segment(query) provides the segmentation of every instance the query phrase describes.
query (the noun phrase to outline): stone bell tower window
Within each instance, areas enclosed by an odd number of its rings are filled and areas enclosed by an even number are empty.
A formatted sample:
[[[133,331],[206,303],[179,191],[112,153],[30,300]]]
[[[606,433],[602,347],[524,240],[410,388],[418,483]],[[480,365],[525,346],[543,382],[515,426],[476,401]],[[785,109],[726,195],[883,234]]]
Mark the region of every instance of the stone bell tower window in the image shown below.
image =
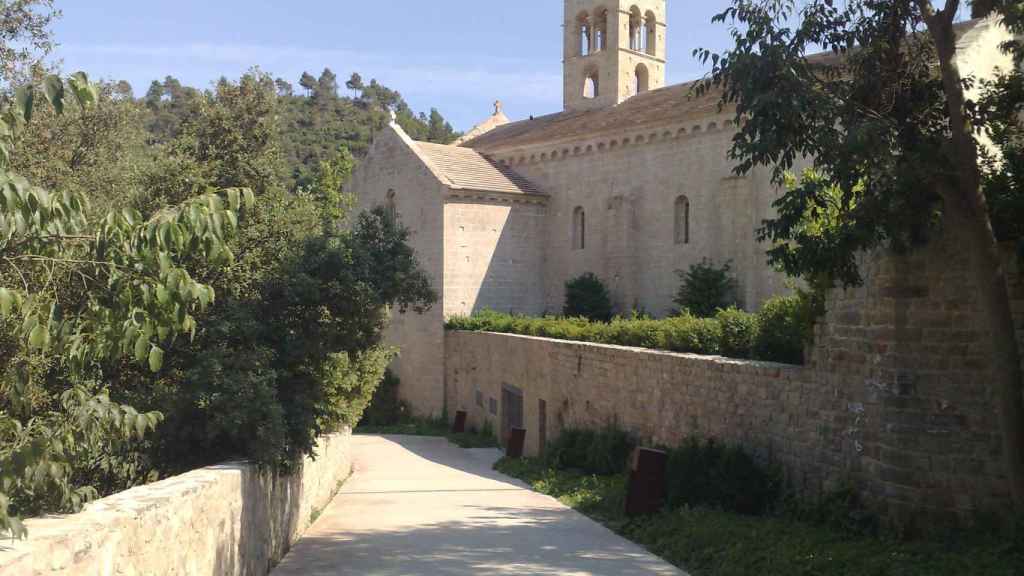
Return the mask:
[[[600,95],[599,76],[597,69],[592,69],[587,72],[584,80],[583,93],[583,97],[586,99],[592,99],[596,98]]]
[[[638,64],[635,71],[635,81],[634,79],[635,94],[639,94],[648,91],[650,87],[649,72],[647,67],[643,64]]]
[[[648,11],[645,16],[644,22],[642,28],[642,33],[643,43],[642,50],[651,56],[656,55],[657,51],[657,20],[655,15],[652,11]]]
[[[579,56],[585,56],[591,54],[593,45],[593,31],[589,15],[584,12],[577,17],[577,27],[579,42]]]
[[[599,52],[607,49],[608,33],[608,13],[607,9],[601,8],[595,14],[593,22],[594,36],[594,52]]]

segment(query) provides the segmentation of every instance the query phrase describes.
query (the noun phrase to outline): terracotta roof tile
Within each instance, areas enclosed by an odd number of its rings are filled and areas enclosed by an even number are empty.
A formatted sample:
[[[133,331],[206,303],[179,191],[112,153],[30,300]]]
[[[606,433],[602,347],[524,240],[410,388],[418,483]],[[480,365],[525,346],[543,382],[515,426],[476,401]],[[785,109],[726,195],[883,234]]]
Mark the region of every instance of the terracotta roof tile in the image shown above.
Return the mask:
[[[611,132],[620,132],[653,125],[665,125],[705,117],[718,112],[718,95],[708,93],[702,97],[691,97],[691,89],[695,83],[691,82],[654,90],[637,95],[616,106],[584,111],[568,111],[511,123],[496,128],[462,145],[479,150],[494,150],[525,146],[552,141],[567,140]]]
[[[451,188],[518,194],[542,194],[533,184],[507,167],[493,161],[471,148],[422,142],[415,142],[425,160],[430,163],[434,170],[448,180]]]

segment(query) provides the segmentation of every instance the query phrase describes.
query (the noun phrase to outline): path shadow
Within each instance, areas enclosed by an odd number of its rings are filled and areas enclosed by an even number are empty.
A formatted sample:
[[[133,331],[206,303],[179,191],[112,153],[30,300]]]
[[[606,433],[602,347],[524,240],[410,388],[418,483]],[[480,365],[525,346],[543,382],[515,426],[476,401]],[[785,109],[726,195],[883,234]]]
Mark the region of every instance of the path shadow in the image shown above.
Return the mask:
[[[328,523],[298,543],[273,576],[371,575],[376,576],[552,575],[561,574],[624,576],[683,574],[646,551],[578,513],[531,492],[525,484],[492,470],[494,455],[468,452],[439,438],[399,436],[366,437],[356,456],[367,463],[366,478],[373,477],[375,458],[420,458],[442,468],[431,471],[430,478],[418,487],[412,478],[394,477],[394,469],[384,472],[383,488],[376,490],[364,483],[346,487],[331,513],[342,519],[347,514],[379,514],[389,520],[382,523],[341,522],[344,526]],[[456,485],[444,486],[450,474]],[[410,460],[410,471],[419,465]]]

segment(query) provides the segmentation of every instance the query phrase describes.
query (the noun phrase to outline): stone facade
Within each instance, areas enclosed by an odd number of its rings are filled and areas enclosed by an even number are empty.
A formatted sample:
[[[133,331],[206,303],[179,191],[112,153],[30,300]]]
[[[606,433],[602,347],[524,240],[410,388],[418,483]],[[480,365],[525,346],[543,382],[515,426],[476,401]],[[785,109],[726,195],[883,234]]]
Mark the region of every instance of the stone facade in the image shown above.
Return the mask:
[[[395,125],[382,131],[349,186],[363,208],[393,202],[404,224],[413,229],[413,245],[444,300],[425,316],[397,315],[388,334],[403,354],[395,367],[402,381],[402,395],[420,415],[440,415],[444,400],[444,317],[490,309],[526,314],[561,313],[566,281],[587,272],[595,273],[609,286],[618,314],[638,309],[658,316],[670,313],[680,281],[677,272],[707,259],[719,264],[731,261],[743,307],[753,311],[770,297],[788,291],[786,278],[766,264],[765,247],[757,242],[756,229],[774,214],[773,204],[780,192],[763,168],[738,178],[727,155],[735,129],[732,110],[720,108],[717,94],[694,95],[691,84],[663,87],[667,36],[665,0],[565,0],[564,44],[565,111],[511,123],[497,104],[495,113],[452,147],[412,141]],[[998,47],[1009,35],[993,19],[959,23],[961,72],[981,78],[1011,63]],[[587,70],[598,70],[599,97],[585,100],[579,90]],[[646,66],[649,90],[635,90],[639,64]],[[643,44],[633,39],[638,33],[647,39]]]
[[[173,575],[264,576],[277,564],[333,497],[352,469],[349,431],[321,438],[314,458],[306,458],[292,475],[280,476],[262,472],[251,464],[235,463],[201,469],[93,502],[80,514],[26,521],[29,539],[0,544],[0,576],[130,576]]]
[[[391,203],[400,220],[413,231],[410,243],[435,289],[442,293],[444,274],[444,214],[443,197],[448,189],[434,175],[417,154],[411,140],[396,126],[390,126],[375,138],[369,154],[370,161],[362,163],[353,175],[347,187],[357,193],[359,211]],[[422,315],[411,312],[405,314],[393,313],[386,336],[388,342],[400,348],[400,355],[392,367],[404,381],[415,382],[416,386],[406,386],[402,388],[403,399],[423,415],[439,415],[443,407],[443,400],[438,392],[443,389],[443,368],[437,360],[439,350],[443,348],[443,305],[438,305]]]
[[[974,291],[966,258],[958,252],[956,238],[943,238],[913,255],[865,258],[865,287],[832,293],[807,366],[792,366],[500,334],[452,332],[446,336],[446,392],[449,412],[467,410],[471,426],[482,427],[487,420],[498,431],[507,409],[503,392],[511,387],[522,393],[528,455],[542,451],[541,435],[551,441],[566,427],[597,428],[614,423],[652,444],[675,445],[688,436],[710,437],[743,445],[765,459],[783,464],[794,487],[812,494],[851,479],[894,521],[903,521],[922,511],[959,514],[1002,508],[1009,497],[1002,460],[998,409],[988,370],[987,349],[970,294]],[[1009,257],[1011,293],[1020,342],[1024,344],[1024,281],[1015,258]]]
[[[744,306],[755,310],[764,300],[785,290],[785,277],[765,265],[764,248],[755,241],[755,229],[772,211],[771,205],[779,195],[761,169],[742,179],[733,176],[726,156],[734,130],[724,115],[699,126],[672,126],[658,132],[640,132],[606,140],[594,138],[579,146],[581,153],[555,158],[545,153],[545,160],[528,160],[514,168],[542,189],[559,191],[551,196],[547,213],[544,275],[537,279],[544,284],[545,308],[558,314],[563,307],[565,282],[585,272],[594,272],[609,285],[617,309],[626,314],[636,306],[656,315],[666,315],[674,306],[672,301],[680,282],[676,273],[707,258],[719,263],[732,261]],[[682,198],[689,203],[689,235],[685,242],[676,242],[675,205]],[[573,213],[579,208],[586,214],[586,248],[573,246]]]

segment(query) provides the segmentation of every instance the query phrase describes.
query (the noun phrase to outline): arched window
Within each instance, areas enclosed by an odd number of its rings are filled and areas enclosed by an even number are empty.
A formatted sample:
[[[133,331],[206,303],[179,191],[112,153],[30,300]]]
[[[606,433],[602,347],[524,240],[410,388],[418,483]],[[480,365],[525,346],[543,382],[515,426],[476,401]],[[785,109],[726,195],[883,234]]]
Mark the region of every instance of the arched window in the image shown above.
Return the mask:
[[[677,245],[690,244],[690,200],[684,195],[676,198],[674,209],[674,240]]]
[[[647,68],[644,64],[640,64],[636,67],[634,84],[635,94],[639,94],[649,90],[649,73]]]
[[[599,75],[597,69],[592,69],[586,73],[583,90],[583,97],[587,99],[593,99],[598,97],[600,92],[599,79]]]
[[[630,9],[629,32],[629,46],[631,50],[638,51],[642,51],[642,38],[647,37],[643,30],[644,26],[644,22],[638,7],[634,6]]]
[[[579,55],[586,56],[590,54],[592,50],[592,29],[589,15],[584,12],[577,17],[577,23],[579,43]]]
[[[593,23],[594,35],[594,52],[598,52],[607,49],[607,37],[608,13],[607,9],[601,8],[595,14]]]
[[[646,12],[643,28],[643,51],[650,55],[656,55],[657,41],[657,22],[655,14],[651,11]]]
[[[586,223],[585,212],[582,207],[576,207],[573,213],[572,244],[574,250],[584,250],[586,245]]]
[[[396,195],[394,189],[389,189],[386,197],[387,199],[385,208],[387,217],[393,222],[397,220],[398,216],[395,197]]]

